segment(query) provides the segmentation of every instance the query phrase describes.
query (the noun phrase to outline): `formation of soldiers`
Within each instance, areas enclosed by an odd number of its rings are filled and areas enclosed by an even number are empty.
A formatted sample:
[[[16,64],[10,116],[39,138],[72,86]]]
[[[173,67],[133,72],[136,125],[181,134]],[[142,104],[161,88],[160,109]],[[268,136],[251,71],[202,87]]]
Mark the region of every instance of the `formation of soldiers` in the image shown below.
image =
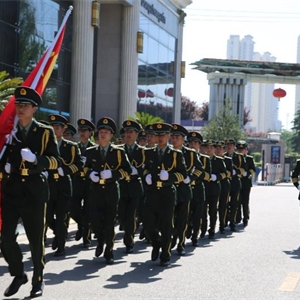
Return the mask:
[[[123,232],[124,251],[129,254],[134,252],[135,234],[140,226],[140,239],[147,239],[152,245],[151,260],[156,261],[159,257],[161,266],[168,266],[171,255],[171,249],[176,248],[178,255],[185,256],[185,246],[188,238],[196,248],[199,238],[204,238],[208,232],[208,238],[213,239],[219,223],[219,233],[224,234],[226,229],[236,232],[236,224],[241,222],[247,227],[250,218],[249,199],[255,168],[253,158],[247,154],[249,145],[244,141],[236,141],[231,138],[224,141],[204,140],[199,132],[188,132],[186,128],[178,124],[156,123],[147,125],[144,131],[136,121],[125,119],[120,130],[120,139],[113,141],[117,128],[115,121],[108,117],[100,118],[96,124],[89,120],[82,118],[77,121],[77,126],[71,125],[63,115],[50,114],[47,120],[36,121],[31,118],[41,100],[29,87],[16,90],[16,102],[20,120],[15,142],[11,147],[2,161],[10,188],[20,185],[23,191],[15,195],[11,190],[4,191],[4,200],[9,199],[3,207],[3,239],[2,252],[10,267],[11,275],[16,277],[5,292],[5,297],[15,294],[21,285],[27,282],[27,276],[24,272],[21,260],[16,265],[14,255],[19,256],[13,231],[18,217],[25,218],[24,226],[30,242],[34,265],[33,288],[31,294],[32,298],[42,296],[43,290],[44,245],[39,242],[43,233],[43,240],[47,242],[47,232],[52,231],[54,235],[51,245],[55,256],[64,256],[66,252],[66,244],[69,221],[71,217],[77,224],[76,241],[82,240],[83,248],[91,246],[92,232],[97,240],[96,257],[103,255],[107,264],[114,264],[115,229],[117,222]],[[36,203],[31,199],[39,197],[46,199],[47,205],[42,205],[38,208],[41,213],[45,209],[46,224],[33,211],[24,209],[22,199],[26,198],[26,205],[36,209]],[[74,138],[78,130],[79,142]],[[53,149],[53,141],[57,143],[57,149]],[[30,109],[27,117],[22,112]]]

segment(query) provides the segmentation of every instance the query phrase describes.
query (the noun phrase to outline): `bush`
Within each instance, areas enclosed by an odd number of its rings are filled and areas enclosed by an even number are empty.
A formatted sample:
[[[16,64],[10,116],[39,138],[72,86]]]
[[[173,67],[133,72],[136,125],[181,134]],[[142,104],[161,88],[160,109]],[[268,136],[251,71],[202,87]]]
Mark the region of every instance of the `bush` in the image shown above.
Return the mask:
[[[254,161],[256,164],[261,163],[261,156],[262,156],[260,152],[253,152],[252,155],[254,159]]]

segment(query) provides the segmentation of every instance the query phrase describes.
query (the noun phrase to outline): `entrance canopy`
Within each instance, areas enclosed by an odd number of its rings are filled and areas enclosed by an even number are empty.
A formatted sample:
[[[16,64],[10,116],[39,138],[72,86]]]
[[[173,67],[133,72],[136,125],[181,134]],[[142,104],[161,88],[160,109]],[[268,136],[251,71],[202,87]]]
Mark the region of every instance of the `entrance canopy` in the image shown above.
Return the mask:
[[[282,83],[287,84],[300,85],[300,64],[286,63],[272,62],[250,61],[240,60],[218,59],[205,58],[191,64],[195,66],[193,69],[208,73],[208,80],[210,77],[209,73],[223,73],[230,77],[232,76],[247,79],[248,82],[269,83]]]

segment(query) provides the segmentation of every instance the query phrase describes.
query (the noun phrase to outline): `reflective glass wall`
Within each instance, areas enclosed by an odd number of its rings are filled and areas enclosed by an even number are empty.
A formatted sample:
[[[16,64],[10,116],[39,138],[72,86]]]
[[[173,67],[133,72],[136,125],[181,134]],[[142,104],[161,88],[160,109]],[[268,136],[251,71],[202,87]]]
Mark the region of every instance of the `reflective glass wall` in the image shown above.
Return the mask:
[[[24,0],[18,1],[11,0],[7,1],[0,1],[0,71],[4,70],[10,73],[10,77],[21,77],[25,79],[35,66],[49,45],[53,40],[58,30],[66,11],[71,3],[71,1],[35,0]],[[42,117],[42,111],[47,115],[50,112],[62,113],[67,115],[69,111],[70,81],[71,59],[71,45],[72,17],[70,17],[67,24],[62,48],[50,79],[43,95],[43,103],[40,109],[40,114],[36,117]]]
[[[173,110],[174,102],[173,91],[175,82],[174,69],[176,42],[176,39],[160,27],[154,23],[141,13],[140,18],[140,29],[143,33],[143,53],[139,54],[138,69],[137,110],[140,112],[146,112],[152,115],[161,117],[166,122],[171,123],[173,118]]]

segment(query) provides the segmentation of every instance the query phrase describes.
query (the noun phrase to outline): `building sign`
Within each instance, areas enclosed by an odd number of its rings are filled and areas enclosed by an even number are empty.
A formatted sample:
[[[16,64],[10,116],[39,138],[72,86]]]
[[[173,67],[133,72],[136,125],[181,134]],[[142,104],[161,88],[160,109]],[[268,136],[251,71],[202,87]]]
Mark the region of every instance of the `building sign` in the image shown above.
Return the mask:
[[[166,24],[166,18],[164,14],[164,13],[159,12],[154,6],[152,3],[152,5],[146,1],[145,0],[141,0],[141,6],[146,10],[149,15],[152,15],[156,17],[158,21],[158,22],[162,22],[162,23]]]
[[[271,163],[276,164],[280,164],[280,146],[271,146]]]

